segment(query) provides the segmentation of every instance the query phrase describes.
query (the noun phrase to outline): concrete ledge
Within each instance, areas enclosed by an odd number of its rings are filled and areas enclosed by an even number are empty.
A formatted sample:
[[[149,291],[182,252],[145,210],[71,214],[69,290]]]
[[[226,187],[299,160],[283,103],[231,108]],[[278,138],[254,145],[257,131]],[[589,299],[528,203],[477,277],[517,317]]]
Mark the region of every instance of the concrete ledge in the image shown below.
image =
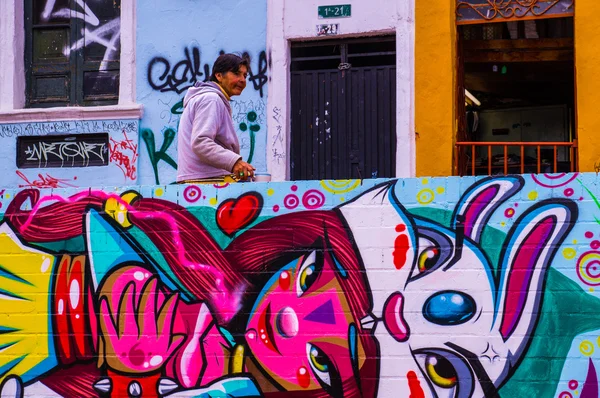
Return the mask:
[[[143,107],[140,103],[130,105],[99,106],[91,107],[64,107],[25,109],[16,109],[16,110],[0,112],[0,123],[17,123],[40,122],[58,121],[67,120],[96,120],[119,119],[141,119],[143,112]]]

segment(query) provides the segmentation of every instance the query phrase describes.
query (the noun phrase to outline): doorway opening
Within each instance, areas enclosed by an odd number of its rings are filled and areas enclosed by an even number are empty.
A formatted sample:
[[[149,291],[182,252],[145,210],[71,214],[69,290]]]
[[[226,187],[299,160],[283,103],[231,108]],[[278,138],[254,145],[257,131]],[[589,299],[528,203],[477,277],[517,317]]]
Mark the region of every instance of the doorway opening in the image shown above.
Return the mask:
[[[456,172],[460,175],[569,172],[576,169],[576,117],[574,57],[574,30],[573,17],[556,18],[464,25],[458,27],[459,60],[458,65],[458,96],[459,120],[455,164]]]

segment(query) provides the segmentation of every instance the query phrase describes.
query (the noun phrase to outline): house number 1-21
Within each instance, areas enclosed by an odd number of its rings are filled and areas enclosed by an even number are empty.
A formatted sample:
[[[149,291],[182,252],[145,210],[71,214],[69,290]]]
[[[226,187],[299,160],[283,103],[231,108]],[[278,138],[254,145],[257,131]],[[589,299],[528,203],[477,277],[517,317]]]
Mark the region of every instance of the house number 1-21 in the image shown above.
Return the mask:
[[[351,5],[342,5],[320,6],[318,8],[318,14],[319,18],[334,18],[351,17]]]

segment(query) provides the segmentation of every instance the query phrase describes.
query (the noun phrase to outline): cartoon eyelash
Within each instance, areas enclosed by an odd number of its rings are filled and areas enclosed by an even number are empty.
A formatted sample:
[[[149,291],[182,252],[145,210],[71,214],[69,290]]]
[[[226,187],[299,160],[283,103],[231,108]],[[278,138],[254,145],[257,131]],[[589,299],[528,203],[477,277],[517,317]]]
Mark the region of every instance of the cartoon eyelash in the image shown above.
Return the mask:
[[[436,392],[436,395],[440,397],[465,398],[470,397],[473,393],[475,383],[473,373],[465,360],[459,356],[449,351],[438,349],[415,350],[414,357],[433,388]]]
[[[296,282],[296,288],[297,296],[300,297],[312,286],[317,279],[323,266],[323,261],[322,256],[315,251],[313,251],[306,256],[305,256],[297,273]]]
[[[323,351],[313,344],[307,343],[306,347],[308,362],[314,374],[322,388],[334,397],[342,396],[341,380],[338,372],[332,362]]]

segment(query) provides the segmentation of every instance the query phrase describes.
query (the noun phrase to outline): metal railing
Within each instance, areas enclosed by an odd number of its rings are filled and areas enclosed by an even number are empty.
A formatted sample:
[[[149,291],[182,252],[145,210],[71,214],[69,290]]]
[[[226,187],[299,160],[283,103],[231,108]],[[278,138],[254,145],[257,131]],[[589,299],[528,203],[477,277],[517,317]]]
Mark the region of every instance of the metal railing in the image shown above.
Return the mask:
[[[561,172],[576,172],[576,156],[577,140],[571,142],[457,142],[454,160],[454,170],[457,175],[476,175],[517,174],[550,172],[554,173]],[[542,148],[549,148],[553,155],[550,159],[542,159]],[[535,157],[526,156],[526,148],[535,150]],[[518,154],[508,152],[514,147],[518,147]],[[492,155],[498,148],[502,150],[500,154]],[[561,156],[564,160],[559,160],[559,150]],[[482,156],[487,155],[487,159]]]

